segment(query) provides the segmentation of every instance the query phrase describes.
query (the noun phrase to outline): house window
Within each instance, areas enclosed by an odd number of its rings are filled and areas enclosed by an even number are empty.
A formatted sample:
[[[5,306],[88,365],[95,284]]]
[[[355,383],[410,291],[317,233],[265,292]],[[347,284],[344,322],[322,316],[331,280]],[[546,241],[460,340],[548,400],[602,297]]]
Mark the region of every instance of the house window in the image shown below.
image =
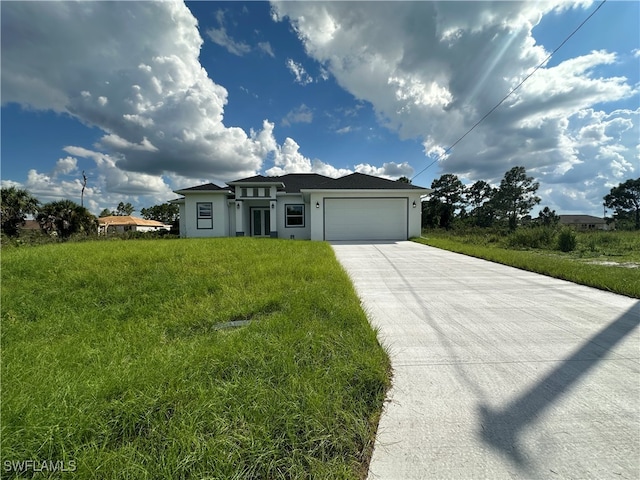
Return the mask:
[[[253,197],[259,197],[259,189],[257,188],[253,188]]]
[[[196,206],[197,208],[197,229],[212,229],[213,225],[212,202],[198,202]]]
[[[286,212],[285,223],[285,227],[304,227],[304,205],[285,205]]]
[[[241,188],[241,197],[246,197],[247,195],[247,188]]]
[[[264,191],[264,196],[266,197],[270,197],[270,188],[265,188]]]

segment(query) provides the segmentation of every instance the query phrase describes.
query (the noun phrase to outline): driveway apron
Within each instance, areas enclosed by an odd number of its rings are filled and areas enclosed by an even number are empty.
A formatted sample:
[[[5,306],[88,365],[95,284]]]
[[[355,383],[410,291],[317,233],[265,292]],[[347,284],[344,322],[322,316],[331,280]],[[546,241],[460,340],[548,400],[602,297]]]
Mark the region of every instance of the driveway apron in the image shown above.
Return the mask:
[[[466,479],[477,478],[640,479],[640,328],[640,302],[634,299],[411,242],[385,242],[372,244],[332,243],[336,256],[352,279],[363,306],[391,358],[394,379],[380,420],[368,479]]]

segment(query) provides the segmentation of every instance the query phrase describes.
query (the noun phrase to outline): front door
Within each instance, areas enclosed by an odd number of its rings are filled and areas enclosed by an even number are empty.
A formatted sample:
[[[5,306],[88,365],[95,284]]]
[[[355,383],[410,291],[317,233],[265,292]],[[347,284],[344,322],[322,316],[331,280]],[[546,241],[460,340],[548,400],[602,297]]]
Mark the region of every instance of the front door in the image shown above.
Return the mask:
[[[270,212],[269,208],[255,208],[251,208],[251,235],[255,237],[270,237]]]

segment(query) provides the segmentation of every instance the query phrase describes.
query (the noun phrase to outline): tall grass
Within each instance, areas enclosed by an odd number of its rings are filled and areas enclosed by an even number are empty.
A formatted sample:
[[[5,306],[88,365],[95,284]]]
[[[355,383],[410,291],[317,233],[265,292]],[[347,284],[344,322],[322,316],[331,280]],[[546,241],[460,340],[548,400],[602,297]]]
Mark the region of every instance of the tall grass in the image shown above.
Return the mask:
[[[73,460],[78,468],[68,478],[357,478],[364,473],[388,379],[388,360],[367,321],[346,274],[341,270],[329,246],[322,243],[243,239],[171,241],[92,242],[13,249],[2,254],[2,460]],[[249,320],[246,327],[228,328],[230,321]],[[17,472],[2,472],[8,479]]]

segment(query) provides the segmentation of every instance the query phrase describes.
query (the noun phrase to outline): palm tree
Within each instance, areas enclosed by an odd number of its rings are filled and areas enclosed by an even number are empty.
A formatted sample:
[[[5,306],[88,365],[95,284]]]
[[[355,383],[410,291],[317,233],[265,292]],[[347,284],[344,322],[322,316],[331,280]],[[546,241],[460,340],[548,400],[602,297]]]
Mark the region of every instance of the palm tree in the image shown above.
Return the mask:
[[[43,231],[51,235],[55,235],[66,238],[75,233],[84,233],[88,235],[97,232],[97,219],[86,208],[79,205],[72,201],[66,200],[55,201],[45,204],[40,210],[38,214],[37,219]]]
[[[10,236],[17,236],[21,227],[25,224],[27,214],[34,214],[38,211],[39,201],[34,197],[25,189],[19,189],[14,186],[1,188],[1,203],[0,208],[1,228],[4,233]]]

